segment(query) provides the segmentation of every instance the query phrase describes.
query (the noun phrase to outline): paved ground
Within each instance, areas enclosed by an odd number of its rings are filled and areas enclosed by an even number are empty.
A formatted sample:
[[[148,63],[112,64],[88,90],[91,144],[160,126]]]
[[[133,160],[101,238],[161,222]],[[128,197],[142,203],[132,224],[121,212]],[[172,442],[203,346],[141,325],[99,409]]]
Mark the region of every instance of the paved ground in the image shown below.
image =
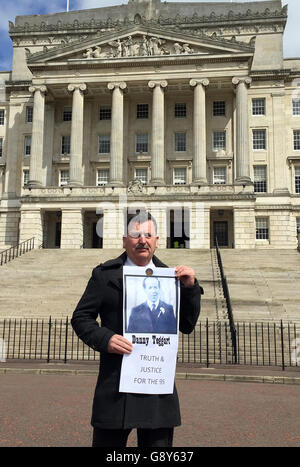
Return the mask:
[[[177,379],[176,383],[180,398],[183,424],[175,430],[174,447],[215,446],[271,446],[300,447],[300,425],[299,384],[293,384],[292,378],[299,380],[299,368],[292,369],[282,373],[279,368],[232,367],[204,368],[178,367],[177,371],[183,376],[189,374],[191,379]],[[90,366],[74,364],[48,366],[44,364],[10,365],[11,371],[0,374],[0,446],[90,446],[92,431],[90,420],[92,399],[96,380],[95,365]],[[287,384],[262,383],[265,376],[281,378],[276,383],[283,383],[285,377]],[[52,370],[53,374],[28,374],[24,369],[28,371],[41,370]],[[231,374],[233,381],[217,381],[216,377]],[[128,446],[136,446],[136,435],[133,431],[129,439]],[[213,380],[193,379],[193,373],[195,378],[210,375]],[[259,382],[247,382],[248,376],[255,376]],[[57,374],[62,367],[67,374]],[[1,363],[1,369],[9,366]],[[85,370],[92,374],[83,374]]]

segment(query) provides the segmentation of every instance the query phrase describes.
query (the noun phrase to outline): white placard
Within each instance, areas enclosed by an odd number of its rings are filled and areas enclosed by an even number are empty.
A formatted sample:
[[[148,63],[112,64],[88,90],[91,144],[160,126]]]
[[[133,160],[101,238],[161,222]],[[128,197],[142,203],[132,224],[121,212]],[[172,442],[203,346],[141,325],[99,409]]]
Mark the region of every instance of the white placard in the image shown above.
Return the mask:
[[[175,268],[145,268],[129,266],[123,266],[123,288],[124,292],[123,309],[123,336],[133,344],[133,349],[130,355],[123,355],[119,392],[151,394],[166,394],[173,393],[176,367],[178,344],[180,290],[179,282],[175,275]]]

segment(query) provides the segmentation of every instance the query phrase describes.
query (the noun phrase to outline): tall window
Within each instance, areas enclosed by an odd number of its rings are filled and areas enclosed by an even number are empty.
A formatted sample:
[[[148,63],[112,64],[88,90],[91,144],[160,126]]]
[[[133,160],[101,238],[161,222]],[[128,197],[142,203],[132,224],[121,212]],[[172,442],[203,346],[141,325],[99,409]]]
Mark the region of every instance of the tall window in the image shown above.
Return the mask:
[[[213,134],[213,151],[217,152],[219,150],[225,150],[226,148],[226,132],[224,131],[214,131]]]
[[[26,135],[25,138],[25,145],[24,149],[25,155],[30,155],[31,153],[31,135]]]
[[[148,169],[146,168],[136,168],[135,171],[135,178],[139,180],[144,184],[147,184],[148,180]]]
[[[99,141],[98,149],[98,153],[101,154],[109,154],[110,152],[110,135],[100,135],[99,138],[98,143]]]
[[[254,192],[258,193],[267,192],[267,167],[265,166],[254,166]]]
[[[213,184],[226,184],[226,166],[223,166],[219,167],[214,167],[213,170]]]
[[[0,109],[0,125],[4,125],[5,112],[4,109]]]
[[[98,169],[97,172],[97,186],[101,186],[106,185],[109,181],[109,169]]]
[[[175,103],[174,110],[174,114],[175,118],[182,118],[186,117],[186,103]]]
[[[294,130],[293,133],[293,142],[294,150],[296,151],[300,150],[300,130]]]
[[[184,132],[176,132],[174,136],[175,136],[175,151],[186,151],[186,133]]]
[[[226,112],[225,101],[214,101],[213,104],[213,116],[225,116]]]
[[[60,170],[59,175],[59,186],[64,186],[68,184],[69,182],[69,170],[65,169],[64,170]]]
[[[295,166],[295,192],[298,194],[300,194],[300,166]]]
[[[293,115],[296,116],[300,116],[300,98],[296,98],[292,100]]]
[[[65,107],[63,111],[63,121],[71,121],[72,119],[72,107]]]
[[[300,217],[297,217],[296,220],[296,227],[297,235],[299,235],[300,233]]]
[[[99,119],[102,120],[111,120],[111,107],[109,106],[101,106],[99,110]]]
[[[70,135],[63,135],[61,141],[61,154],[70,154]]]
[[[0,157],[4,156],[3,155],[3,138],[0,138]]]
[[[147,119],[148,117],[148,104],[137,104],[136,109],[136,118],[139,119]]]
[[[265,98],[255,98],[253,99],[252,100],[252,115],[265,115]]]
[[[269,238],[269,233],[268,218],[267,218],[260,217],[256,218],[256,239],[259,240],[268,240]]]
[[[32,123],[33,119],[33,107],[31,106],[27,106],[26,109],[26,123]]]
[[[253,150],[266,150],[266,131],[265,129],[262,129],[258,130],[253,130]]]
[[[29,171],[30,170],[27,169],[23,170],[23,186],[26,186],[28,184],[29,178]]]
[[[140,153],[138,152],[144,153],[148,153],[148,134],[136,134],[136,153]]]
[[[173,173],[173,179],[174,185],[185,185],[187,182],[187,171],[186,167],[175,167]]]

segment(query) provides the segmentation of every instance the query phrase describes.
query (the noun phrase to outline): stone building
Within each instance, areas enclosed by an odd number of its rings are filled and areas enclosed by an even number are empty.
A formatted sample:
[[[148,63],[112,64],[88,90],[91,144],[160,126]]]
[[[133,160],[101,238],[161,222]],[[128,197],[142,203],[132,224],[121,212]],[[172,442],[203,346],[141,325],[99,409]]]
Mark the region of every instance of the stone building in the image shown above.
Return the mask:
[[[13,70],[0,74],[2,81],[0,109],[0,248],[4,249],[35,236],[37,246],[49,248],[120,248],[125,218],[129,209],[147,207],[159,221],[160,247],[211,248],[216,234],[222,247],[233,248],[296,248],[300,217],[300,59],[284,59],[282,41],[287,18],[287,8],[278,0],[242,3],[170,3],[157,0],[130,0],[124,5],[46,15],[19,16],[8,26],[13,45]]]

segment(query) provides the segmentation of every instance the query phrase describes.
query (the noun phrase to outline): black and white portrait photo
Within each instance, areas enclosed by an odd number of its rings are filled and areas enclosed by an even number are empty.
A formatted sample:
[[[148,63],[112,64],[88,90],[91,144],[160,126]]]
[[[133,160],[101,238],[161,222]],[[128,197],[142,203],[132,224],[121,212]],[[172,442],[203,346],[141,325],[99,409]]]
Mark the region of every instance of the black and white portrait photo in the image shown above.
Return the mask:
[[[152,275],[144,277],[134,276],[126,276],[125,280],[126,294],[126,321],[125,332],[132,333],[152,333],[177,334],[177,296],[176,279],[173,277],[161,277]]]

